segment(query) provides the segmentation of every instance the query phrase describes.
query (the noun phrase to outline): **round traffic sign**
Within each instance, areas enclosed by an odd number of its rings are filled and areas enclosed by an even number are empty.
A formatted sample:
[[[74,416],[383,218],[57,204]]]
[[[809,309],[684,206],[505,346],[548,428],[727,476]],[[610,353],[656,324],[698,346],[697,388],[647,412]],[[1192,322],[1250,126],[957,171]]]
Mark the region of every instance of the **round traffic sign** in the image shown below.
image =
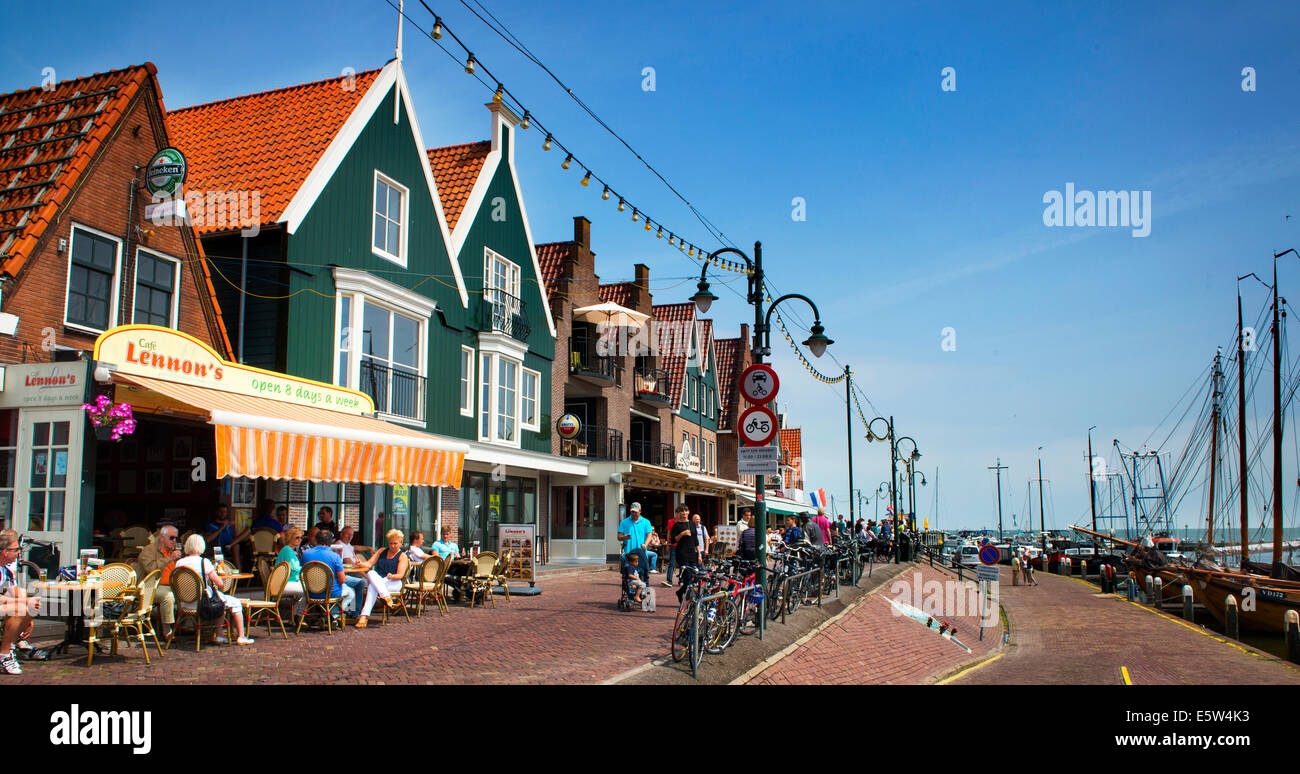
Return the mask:
[[[776,415],[769,409],[763,406],[754,406],[742,413],[739,419],[738,429],[741,439],[746,446],[764,446],[769,444],[778,433],[778,421]]]
[[[987,565],[996,565],[1000,557],[1000,553],[998,548],[991,544],[986,544],[979,549],[979,558],[981,562]]]
[[[750,404],[762,405],[767,403],[775,398],[779,390],[779,379],[774,369],[766,364],[752,364],[743,371],[740,382],[740,392]]]

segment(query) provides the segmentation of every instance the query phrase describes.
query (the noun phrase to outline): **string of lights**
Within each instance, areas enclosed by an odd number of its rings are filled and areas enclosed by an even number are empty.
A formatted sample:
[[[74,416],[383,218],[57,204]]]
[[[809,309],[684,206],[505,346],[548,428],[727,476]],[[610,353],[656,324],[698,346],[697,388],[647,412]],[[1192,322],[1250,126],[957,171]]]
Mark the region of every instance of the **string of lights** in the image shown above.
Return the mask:
[[[545,134],[542,149],[549,152],[554,148],[564,153],[561,169],[568,170],[576,164],[583,173],[578,185],[590,188],[593,182],[602,188],[601,200],[618,199],[617,210],[625,213],[630,206],[633,223],[644,222],[643,230],[661,240],[667,234],[669,246],[674,246],[691,258],[708,261],[717,268],[741,274],[749,274],[750,270],[743,263],[711,256],[710,251],[683,237],[671,228],[666,231],[663,220],[652,216],[641,207],[613,188],[607,180],[596,173],[550,131],[524,103],[521,98],[514,93],[481,62],[445,21],[422,0],[420,2],[433,18],[433,26],[427,31],[391,0],[384,1],[398,12],[402,18],[456,61],[463,61],[465,73],[475,78],[493,93],[493,102],[505,105],[521,117],[519,128],[526,131],[535,125],[539,134]],[[458,57],[446,48],[443,39],[452,40],[463,52],[463,57]],[[677,194],[690,207],[689,201]],[[662,175],[650,167],[662,180]]]

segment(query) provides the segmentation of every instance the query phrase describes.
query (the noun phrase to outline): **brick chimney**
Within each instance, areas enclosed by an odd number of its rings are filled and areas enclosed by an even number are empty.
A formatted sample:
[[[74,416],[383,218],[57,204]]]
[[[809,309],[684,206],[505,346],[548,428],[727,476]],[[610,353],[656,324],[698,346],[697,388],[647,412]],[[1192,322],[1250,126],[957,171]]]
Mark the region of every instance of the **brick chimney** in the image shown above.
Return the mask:
[[[591,222],[583,216],[574,216],[574,241],[581,245],[590,249],[591,245]]]
[[[635,288],[633,309],[648,311],[652,305],[652,297],[649,291],[649,269],[647,265],[639,263],[634,265],[635,275]]]

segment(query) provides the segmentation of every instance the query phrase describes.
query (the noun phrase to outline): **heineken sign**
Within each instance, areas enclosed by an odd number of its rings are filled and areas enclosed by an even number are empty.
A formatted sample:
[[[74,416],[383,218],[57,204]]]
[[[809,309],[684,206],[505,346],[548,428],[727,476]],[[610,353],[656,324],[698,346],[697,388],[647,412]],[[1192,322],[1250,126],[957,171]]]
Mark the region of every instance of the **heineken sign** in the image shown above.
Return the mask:
[[[187,166],[185,158],[179,150],[170,147],[159,150],[147,165],[145,179],[146,186],[152,195],[162,194],[173,196],[179,195],[186,176]]]

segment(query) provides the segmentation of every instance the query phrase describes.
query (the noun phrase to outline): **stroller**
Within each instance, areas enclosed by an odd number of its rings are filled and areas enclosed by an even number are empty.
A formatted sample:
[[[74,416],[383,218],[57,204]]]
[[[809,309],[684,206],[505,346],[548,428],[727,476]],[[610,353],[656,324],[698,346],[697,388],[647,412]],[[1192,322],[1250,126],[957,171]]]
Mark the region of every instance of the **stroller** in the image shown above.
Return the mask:
[[[641,604],[636,598],[634,589],[628,579],[629,566],[625,555],[620,562],[619,574],[620,578],[620,595],[616,603],[618,610],[628,612],[640,608]],[[647,585],[645,593],[653,600],[654,588]]]

